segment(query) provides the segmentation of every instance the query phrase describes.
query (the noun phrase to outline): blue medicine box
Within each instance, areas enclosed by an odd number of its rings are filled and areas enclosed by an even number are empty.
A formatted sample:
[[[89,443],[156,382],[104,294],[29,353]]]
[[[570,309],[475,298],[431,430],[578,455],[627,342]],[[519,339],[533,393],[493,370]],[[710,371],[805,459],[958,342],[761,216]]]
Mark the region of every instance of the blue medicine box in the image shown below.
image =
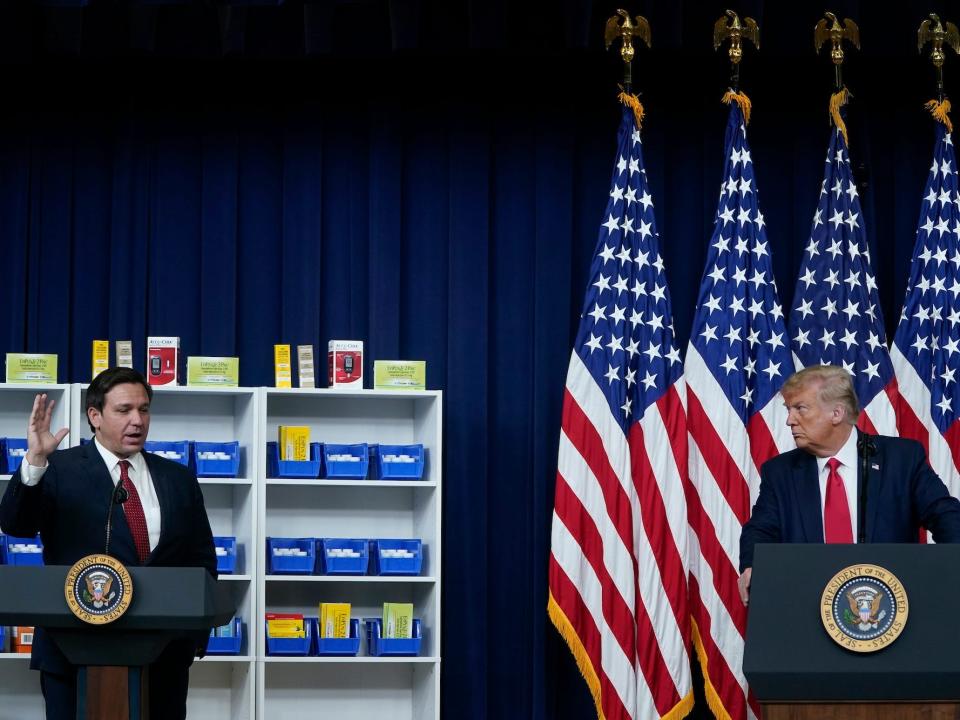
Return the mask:
[[[390,445],[380,444],[375,455],[375,476],[379,479],[387,480],[392,479],[420,480],[423,476],[424,468],[425,451],[422,444],[404,445]]]
[[[267,477],[272,478],[318,478],[320,474],[322,445],[314,442],[310,443],[310,460],[304,461],[294,461],[280,460],[278,443],[274,442],[267,442]]]
[[[267,563],[267,571],[271,574],[301,574],[306,575],[313,574],[316,562],[315,538],[268,538],[266,539]],[[276,552],[284,550],[300,550],[306,554],[291,555]]]
[[[240,618],[234,618],[226,627],[230,627],[230,634],[227,636],[218,636],[217,633],[221,628],[213,628],[211,632],[206,650],[206,654],[211,655],[240,655],[243,644],[243,640],[245,633],[245,625]]]
[[[354,444],[334,444],[326,443],[324,447],[324,476],[329,479],[366,479],[369,466],[369,452],[368,445],[364,443]]]
[[[384,576],[399,575],[418,575],[422,572],[423,552],[422,540],[418,539],[378,539],[371,541],[371,574]]]
[[[228,442],[204,442],[198,441],[192,444],[197,477],[237,477],[240,464],[240,447],[238,441]],[[221,457],[214,457],[214,453],[219,453]]]
[[[317,540],[317,548],[319,556],[317,568],[319,574],[334,575],[366,575],[369,559],[369,540],[362,539],[322,538]]]
[[[12,474],[17,471],[27,451],[28,445],[26,438],[12,438],[8,437],[0,439],[0,443],[3,449],[2,474]]]
[[[350,629],[348,638],[322,638],[318,630],[316,641],[316,651],[314,654],[321,656],[357,656],[360,644],[360,623],[358,619],[350,619]]]
[[[43,556],[42,552],[43,548],[39,535],[35,537],[29,538],[20,538],[12,536],[6,536],[6,548],[7,564],[17,566],[40,566],[44,565]],[[26,548],[21,548],[16,546],[26,546]]]
[[[217,553],[217,571],[221,574],[234,574],[237,570],[238,548],[237,542],[235,537],[225,536],[216,536],[213,538],[216,549],[225,549],[226,554]]]
[[[307,656],[313,654],[315,647],[315,639],[317,635],[318,618],[304,618],[305,638],[272,638],[267,628],[266,636],[266,650],[268,655],[295,656]],[[265,628],[269,627],[265,620]]]
[[[191,456],[190,449],[190,442],[186,440],[181,441],[148,441],[144,443],[144,450],[159,455],[168,459],[186,466],[190,465]]]
[[[365,618],[367,637],[367,656],[415,656],[419,654],[422,637],[421,619],[413,619],[412,638],[381,638],[382,626],[382,618]]]

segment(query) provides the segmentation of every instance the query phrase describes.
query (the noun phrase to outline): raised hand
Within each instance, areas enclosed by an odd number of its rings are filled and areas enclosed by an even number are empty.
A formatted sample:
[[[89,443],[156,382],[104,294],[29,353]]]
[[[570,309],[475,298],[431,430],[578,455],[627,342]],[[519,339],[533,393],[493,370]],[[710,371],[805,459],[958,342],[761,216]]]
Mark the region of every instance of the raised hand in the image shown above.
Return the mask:
[[[46,393],[36,395],[29,420],[27,436],[28,446],[26,462],[35,467],[45,467],[47,463],[47,457],[53,453],[68,433],[68,428],[62,428],[55,435],[50,431],[52,413],[56,402],[48,398]]]

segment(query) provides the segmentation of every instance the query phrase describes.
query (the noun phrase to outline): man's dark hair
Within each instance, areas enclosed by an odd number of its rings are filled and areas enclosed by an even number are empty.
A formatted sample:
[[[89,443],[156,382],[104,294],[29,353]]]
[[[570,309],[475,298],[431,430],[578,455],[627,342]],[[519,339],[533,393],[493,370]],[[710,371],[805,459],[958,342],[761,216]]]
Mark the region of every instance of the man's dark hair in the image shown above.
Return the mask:
[[[114,367],[100,373],[89,385],[86,393],[84,413],[87,413],[91,407],[103,412],[104,400],[109,391],[119,384],[138,384],[144,387],[148,400],[152,400],[152,389],[142,374],[130,368],[122,367]],[[91,430],[95,435],[95,428],[88,420]]]

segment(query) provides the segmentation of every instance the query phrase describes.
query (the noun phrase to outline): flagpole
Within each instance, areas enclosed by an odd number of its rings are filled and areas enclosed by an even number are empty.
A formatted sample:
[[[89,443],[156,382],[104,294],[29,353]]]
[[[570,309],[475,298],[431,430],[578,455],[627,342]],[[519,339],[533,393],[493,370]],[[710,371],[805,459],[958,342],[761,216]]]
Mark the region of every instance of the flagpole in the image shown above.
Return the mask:
[[[649,49],[651,45],[651,36],[649,23],[642,15],[631,18],[628,12],[622,9],[617,9],[617,14],[607,19],[605,30],[605,47],[609,50],[614,41],[619,38],[621,42],[620,56],[624,64],[623,75],[623,90],[626,95],[632,95],[632,63],[635,53],[633,42],[634,37],[638,38],[644,42]]]
[[[843,137],[844,142],[849,146],[849,140],[845,123],[840,113],[840,109],[852,95],[843,84],[842,71],[842,66],[844,59],[843,40],[847,41],[859,50],[860,46],[859,29],[853,20],[846,18],[841,22],[833,12],[826,12],[824,18],[819,21],[815,27],[814,38],[815,49],[818,54],[824,43],[829,40],[831,44],[831,57],[835,70],[835,90],[830,99],[829,108],[830,115],[835,125]]]
[[[935,68],[937,88],[937,103],[941,104],[945,101],[943,67],[946,55],[944,51],[944,43],[953,48],[955,53],[960,53],[960,35],[956,25],[950,22],[941,23],[937,14],[931,13],[928,18],[922,22],[918,31],[918,52],[922,52],[924,45],[930,42],[932,46],[930,57],[931,61]]]
[[[750,40],[759,51],[759,29],[756,22],[751,17],[745,17],[742,23],[734,11],[728,10],[715,22],[713,37],[714,49],[718,50],[722,43],[729,39],[730,45],[728,52],[731,64],[731,73],[730,88],[735,93],[739,93],[740,65],[742,58],[742,39]],[[727,17],[731,18],[728,25]]]

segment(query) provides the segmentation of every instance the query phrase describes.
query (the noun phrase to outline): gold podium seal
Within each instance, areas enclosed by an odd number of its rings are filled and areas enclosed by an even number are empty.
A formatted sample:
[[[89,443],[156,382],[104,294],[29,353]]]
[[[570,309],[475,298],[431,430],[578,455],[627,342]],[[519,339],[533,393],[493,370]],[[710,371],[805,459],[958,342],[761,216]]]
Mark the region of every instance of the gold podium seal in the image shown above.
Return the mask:
[[[900,636],[908,620],[909,604],[906,592],[898,578],[889,571],[878,566],[865,564],[849,566],[840,571],[829,581],[822,594],[820,606],[821,619],[827,632],[834,641],[846,649],[862,653],[876,652],[887,646]]]
[[[122,616],[128,609],[133,595],[133,586],[130,574],[123,564],[111,556],[102,554],[92,554],[80,559],[67,572],[64,589],[66,601],[72,613],[82,621],[94,625],[103,625],[114,621]]]

